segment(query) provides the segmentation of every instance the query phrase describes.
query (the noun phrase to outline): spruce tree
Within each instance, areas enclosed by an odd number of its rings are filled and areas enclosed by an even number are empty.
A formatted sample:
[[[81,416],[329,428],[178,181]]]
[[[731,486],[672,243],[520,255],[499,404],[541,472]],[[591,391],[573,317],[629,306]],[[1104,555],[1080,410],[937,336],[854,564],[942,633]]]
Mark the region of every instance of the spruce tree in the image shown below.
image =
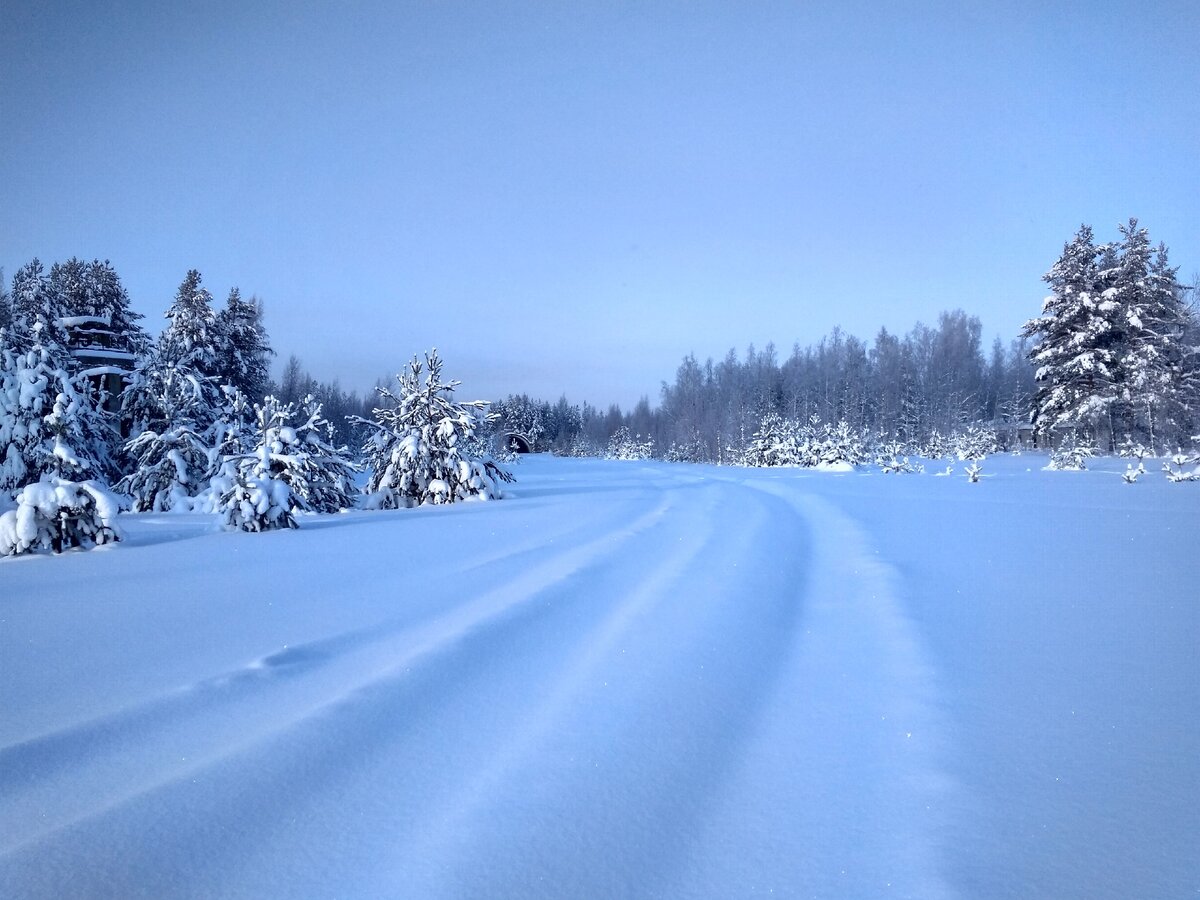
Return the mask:
[[[108,477],[113,466],[108,456],[105,425],[90,402],[86,391],[81,391],[67,370],[61,347],[35,343],[24,351],[11,344],[6,331],[0,333],[0,463],[0,491],[9,492],[46,478],[58,478],[73,481]]]
[[[11,296],[5,283],[3,268],[0,268],[0,329],[10,329],[12,320]]]
[[[386,387],[375,388],[384,405],[374,410],[374,421],[361,420],[370,433],[363,448],[370,468],[367,489],[376,505],[385,508],[410,507],[426,503],[442,504],[470,498],[500,499],[500,483],[513,480],[511,475],[489,458],[474,455],[469,444],[481,422],[493,419],[484,401],[456,402],[451,396],[459,381],[442,382],[442,362],[435,349],[426,355],[424,364],[415,356],[406,371],[396,376],[400,389],[394,393]]]
[[[1091,227],[1083,225],[1044,278],[1053,293],[1043,302],[1043,315],[1026,323],[1022,334],[1036,341],[1028,356],[1036,368],[1037,391],[1034,398],[1033,422],[1039,438],[1049,438],[1055,429],[1077,429],[1093,440],[1110,417],[1118,399],[1121,379],[1120,356],[1123,331],[1117,302],[1106,291],[1106,279],[1115,260],[1110,248],[1096,248]],[[1109,267],[1101,270],[1102,259]]]
[[[191,269],[178,289],[174,301],[164,315],[170,322],[160,335],[157,345],[157,356],[162,363],[194,370],[202,376],[210,377],[218,373],[216,349],[219,343],[219,325],[211,304],[211,294],[202,286],[200,272]]]
[[[262,322],[262,306],[256,299],[244,300],[235,286],[230,292],[225,306],[217,315],[217,369],[220,382],[235,387],[253,401],[261,400],[266,390],[269,379],[269,357],[275,352],[270,348],[266,330]]]
[[[124,453],[132,461],[131,472],[115,485],[118,490],[132,497],[134,511],[161,511],[188,506],[189,501],[204,490],[215,468],[214,416],[211,385],[193,371],[163,364],[154,356],[135,373],[133,382],[123,395],[125,420],[132,422],[132,438],[125,444]]]
[[[49,281],[39,260],[36,258],[18,270],[14,276],[10,300],[11,308],[11,346],[25,351],[36,343],[44,347],[65,344],[65,335],[59,322],[66,312],[61,306],[57,295],[50,287]]]
[[[1166,246],[1151,247],[1147,229],[1138,227],[1136,218],[1121,226],[1120,261],[1109,295],[1119,304],[1124,321],[1120,423],[1126,434],[1142,436],[1151,447],[1164,438],[1179,438],[1184,419],[1187,387],[1192,376],[1193,350],[1184,344],[1189,312],[1183,298],[1184,290],[1177,280],[1177,269],[1170,267]]]

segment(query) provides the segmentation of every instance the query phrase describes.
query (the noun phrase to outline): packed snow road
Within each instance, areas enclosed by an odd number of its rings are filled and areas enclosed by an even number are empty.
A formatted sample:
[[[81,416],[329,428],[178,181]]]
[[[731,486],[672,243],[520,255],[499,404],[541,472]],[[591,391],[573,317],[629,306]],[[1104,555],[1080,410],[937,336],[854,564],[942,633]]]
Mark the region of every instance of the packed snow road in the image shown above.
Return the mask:
[[[216,534],[203,516],[128,516],[128,541],[115,548],[0,564],[0,897],[376,897],[1175,896],[1200,886],[1188,847],[1197,830],[1197,613],[1186,592],[1200,572],[1184,554],[1183,522],[1197,507],[1181,493],[1110,494],[1107,482],[1048,482],[1049,474],[1017,472],[974,487],[962,479],[816,474],[532,458],[520,466],[512,501],[458,507],[305,519],[298,533]],[[1095,521],[1098,508],[1143,530],[1153,521],[1164,564],[1145,593],[1105,591],[1104,556],[1047,554],[1013,531],[1041,503],[1072,527]],[[1070,624],[1057,637],[1058,668],[1048,684],[1030,685],[1012,668],[1046,623],[1016,619],[1006,577],[1027,586],[1031,569]],[[1139,723],[1145,731],[1115,751],[1093,724],[1059,722],[1061,701],[1085,716]],[[1104,641],[1114,615],[1148,644],[1080,661],[1079,642]],[[1106,855],[1124,816],[1143,830],[1124,844],[1124,862]],[[1107,664],[1139,666],[1122,690],[1111,698]],[[1073,612],[1086,599],[1106,621]],[[1110,497],[1142,503],[1140,510],[1108,506]]]

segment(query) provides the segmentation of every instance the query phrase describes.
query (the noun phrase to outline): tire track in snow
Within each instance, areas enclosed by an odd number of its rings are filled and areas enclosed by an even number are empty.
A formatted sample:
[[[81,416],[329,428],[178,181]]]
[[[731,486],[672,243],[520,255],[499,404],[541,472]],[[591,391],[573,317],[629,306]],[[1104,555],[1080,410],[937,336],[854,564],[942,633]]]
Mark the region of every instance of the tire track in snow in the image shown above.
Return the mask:
[[[601,558],[614,552],[662,519],[671,507],[665,495],[659,504],[624,527],[614,529],[606,516],[599,536],[575,535],[578,545],[567,544],[548,560],[544,550],[532,558],[528,547],[472,563],[467,570],[480,579],[488,579],[487,569],[530,561],[499,586],[454,607],[427,623],[384,623],[285,648],[244,666],[96,720],[0,749],[0,803],[6,811],[0,819],[0,856],[41,836],[192,773],[233,752],[267,738],[400,666],[407,666],[499,618]],[[156,761],[145,768],[130,769],[130,752]]]
[[[484,769],[468,780],[404,858],[406,883],[421,871],[420,895],[526,897],[671,895],[674,876],[715,792],[739,759],[743,744],[783,662],[797,610],[793,600],[805,573],[807,537],[779,502],[737,488],[710,485],[703,534],[684,535],[692,550],[668,559],[595,629],[579,658],[558,678],[558,687]],[[767,572],[754,567],[768,555],[775,557]],[[739,524],[735,532],[723,527],[729,519]]]
[[[714,787],[736,754],[745,729],[725,727],[724,718],[744,721],[773,678],[778,651],[756,662],[745,641],[722,655],[723,627],[745,618],[742,610],[720,604],[689,631],[694,597],[703,595],[712,567],[699,566],[683,584],[678,575],[720,543],[712,532],[689,539],[677,529],[695,518],[688,514],[671,530],[663,521],[639,534],[632,564],[627,541],[559,582],[486,629],[475,629],[403,673],[377,679],[282,731],[54,834],[9,859],[18,875],[28,865],[55,872],[54,862],[98,842],[128,843],[127,852],[90,872],[95,889],[115,895],[139,885],[145,891],[188,896],[253,895],[257,862],[283,845],[293,854],[297,843],[311,845],[315,870],[297,874],[309,891],[317,883],[342,892],[355,873],[381,866],[388,853],[403,861],[403,850],[470,781],[491,765],[498,745],[510,747],[510,763],[499,766],[501,794],[521,787],[503,774],[547,762],[544,735],[567,713],[567,726],[577,728],[576,753],[614,753],[604,779],[593,779],[586,759],[561,769],[558,784],[579,789],[589,804],[612,787],[621,798],[599,830],[563,846],[595,876],[620,872],[589,851],[595,842],[652,868],[664,848],[634,845],[698,813],[697,788]],[[637,703],[620,702],[593,715],[582,702],[602,700],[586,677],[603,660],[616,661],[616,641],[643,612],[670,608],[636,644],[643,653],[661,644],[663,659],[635,665],[625,674]],[[546,812],[566,835],[583,810],[559,792],[543,799],[543,809],[526,810],[521,836]],[[718,675],[735,674],[733,691],[715,678],[672,718],[639,701],[669,702],[702,676],[705,659]],[[431,887],[447,883],[445,866],[471,866],[473,861],[451,855],[432,860],[420,873],[396,870],[397,888],[408,893],[417,874]],[[724,559],[736,563],[750,540],[769,532],[772,519],[765,516]],[[777,630],[784,647],[789,629],[768,616],[751,636],[768,639]],[[647,582],[660,588],[614,609],[605,598],[633,595]],[[708,530],[726,488],[689,495],[707,494]],[[705,719],[695,704],[714,699],[725,701]],[[679,658],[699,651],[695,671],[687,673]],[[221,872],[207,871],[197,860],[221,859]],[[575,688],[560,690],[555,675],[563,672]],[[236,832],[222,833],[215,822],[236,822]],[[530,739],[527,718],[541,715]],[[701,744],[714,741],[722,746],[706,754]],[[647,685],[636,687],[647,670],[654,676]],[[61,885],[42,881],[47,896]],[[603,746],[615,734],[618,739],[612,752]],[[680,751],[695,754],[696,761],[680,760]],[[147,822],[153,849],[144,849]],[[277,893],[281,886],[262,884],[259,889]],[[782,568],[778,577],[787,580],[795,571]],[[180,872],[202,880],[179,882]],[[670,869],[670,853],[656,867]],[[486,867],[470,874],[487,880]],[[508,872],[510,887],[522,872]],[[791,603],[774,611],[786,616]]]
[[[758,477],[745,480],[748,485],[786,499],[809,522],[814,538],[813,573],[793,657],[767,719],[724,798],[725,811],[686,867],[690,877],[671,896],[711,897],[711,884],[739,884],[743,893],[773,893],[788,896],[892,896],[939,899],[956,895],[944,873],[953,786],[941,763],[946,753],[937,705],[936,675],[899,600],[897,573],[878,557],[863,529],[829,503],[803,492],[803,480]]]

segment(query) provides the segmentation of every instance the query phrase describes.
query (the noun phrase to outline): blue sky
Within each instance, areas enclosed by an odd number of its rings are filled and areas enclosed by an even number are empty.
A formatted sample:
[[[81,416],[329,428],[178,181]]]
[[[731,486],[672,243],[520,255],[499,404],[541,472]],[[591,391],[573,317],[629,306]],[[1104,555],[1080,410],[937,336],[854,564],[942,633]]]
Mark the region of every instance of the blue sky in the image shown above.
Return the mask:
[[[1200,266],[1200,4],[884,3],[383,3],[29,4],[8,0],[0,10],[0,262],[7,276],[29,259],[110,258],[153,329],[189,267],[198,269],[219,302],[233,285],[264,300],[272,342],[283,357],[296,352],[316,376],[361,389],[436,344],[467,395],[493,397],[513,391],[628,406],[669,379],[684,354],[720,357],[731,347],[813,343],[835,325],[868,339],[883,325],[896,332],[957,306],[982,317],[986,336],[1012,337],[1045,295],[1040,277],[1082,221],[1106,240],[1132,214],[1168,245],[1186,283]]]

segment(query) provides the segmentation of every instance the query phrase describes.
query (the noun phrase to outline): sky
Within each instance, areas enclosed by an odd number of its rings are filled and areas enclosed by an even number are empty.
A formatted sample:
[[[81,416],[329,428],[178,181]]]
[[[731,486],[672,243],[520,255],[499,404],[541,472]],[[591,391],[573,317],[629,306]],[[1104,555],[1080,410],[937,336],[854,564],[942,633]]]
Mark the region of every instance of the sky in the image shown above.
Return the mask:
[[[30,259],[109,258],[153,332],[189,268],[197,268],[219,305],[233,286],[265,303],[267,330],[282,362],[295,353],[316,377],[362,391],[435,345],[464,397],[497,398],[513,392],[630,408],[643,394],[654,403],[685,355],[720,358],[730,349],[815,343],[836,325],[869,341],[881,326],[898,333],[956,307],[981,317],[986,339],[1010,340],[1041,307],[1044,273],[1082,222],[1108,241],[1131,215],[1168,246],[1186,284],[1200,267],[1200,3],[1174,3],[452,3],[6,3],[0,10],[0,255],[6,278]]]

